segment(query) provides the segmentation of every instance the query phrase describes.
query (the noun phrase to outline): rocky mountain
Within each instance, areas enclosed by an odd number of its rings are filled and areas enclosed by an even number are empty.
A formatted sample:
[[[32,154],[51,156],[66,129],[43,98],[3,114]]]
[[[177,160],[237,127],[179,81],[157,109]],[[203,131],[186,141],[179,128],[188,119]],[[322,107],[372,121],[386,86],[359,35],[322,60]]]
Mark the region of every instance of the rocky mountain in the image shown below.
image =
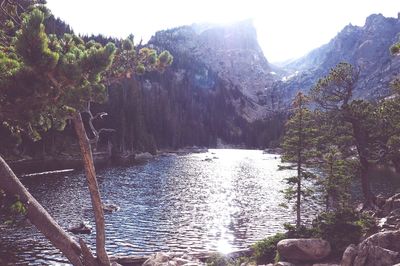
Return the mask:
[[[389,82],[400,72],[400,58],[391,55],[389,49],[392,44],[399,40],[400,36],[400,14],[398,18],[387,18],[380,14],[374,14],[367,18],[364,26],[360,27],[351,25],[346,26],[341,32],[328,43],[313,51],[301,58],[288,63],[282,67],[287,71],[287,76],[283,77],[281,81],[277,82],[269,89],[268,94],[273,95],[279,94],[286,99],[290,99],[298,90],[308,91],[316,82],[320,78],[327,74],[331,68],[340,62],[347,62],[357,66],[360,70],[360,76],[354,97],[375,100],[386,96],[390,94]]]
[[[167,50],[174,56],[173,64],[163,73],[149,73],[126,81],[120,89],[113,88],[109,90],[110,95],[107,107],[109,127],[116,128],[114,147],[118,147],[121,152],[138,149],[145,150],[149,148],[176,148],[195,145],[200,146],[214,147],[221,143],[238,144],[249,147],[265,147],[272,141],[276,141],[281,134],[284,114],[269,116],[268,107],[263,100],[264,89],[272,86],[275,76],[271,74],[271,68],[258,43],[255,29],[250,20],[223,26],[205,24],[185,26],[158,32],[153,36],[147,45],[160,51]]]
[[[156,33],[149,42],[150,46],[160,50],[167,49],[173,54],[175,59],[172,67],[174,75],[170,77],[178,82],[187,79],[193,88],[212,91],[216,89],[217,84],[221,84],[236,96],[232,99],[237,114],[251,122],[265,116],[264,104],[259,97],[267,87],[271,87],[274,80],[269,63],[264,56],[257,40],[257,35],[251,20],[224,26],[202,24],[182,27]]]

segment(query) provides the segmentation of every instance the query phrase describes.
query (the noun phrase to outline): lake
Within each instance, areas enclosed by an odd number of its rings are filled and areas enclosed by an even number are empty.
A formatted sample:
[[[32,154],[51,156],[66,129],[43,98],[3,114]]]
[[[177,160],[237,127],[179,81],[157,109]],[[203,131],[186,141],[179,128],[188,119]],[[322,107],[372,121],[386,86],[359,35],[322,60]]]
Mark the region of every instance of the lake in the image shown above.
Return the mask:
[[[98,171],[98,179],[103,201],[121,206],[119,211],[105,214],[106,223],[107,249],[110,255],[145,255],[160,251],[183,251],[187,252],[210,251],[218,251],[225,253],[247,247],[254,242],[283,230],[283,222],[294,222],[295,214],[292,208],[284,208],[279,205],[285,200],[280,192],[286,186],[284,178],[293,175],[295,171],[285,170],[278,171],[278,167],[281,163],[279,154],[266,154],[259,150],[219,149],[211,150],[206,153],[179,155],[171,154],[158,157],[146,164],[127,167],[110,168]],[[27,177],[22,180],[34,196],[65,229],[86,220],[94,226],[93,215],[85,178],[82,171],[61,176]],[[31,225],[27,221],[10,227],[1,226],[0,231],[0,258],[7,264],[51,265],[67,263],[64,257]],[[322,206],[317,203],[307,203],[304,212],[304,218],[310,220]],[[94,248],[95,234],[90,235],[80,235]]]

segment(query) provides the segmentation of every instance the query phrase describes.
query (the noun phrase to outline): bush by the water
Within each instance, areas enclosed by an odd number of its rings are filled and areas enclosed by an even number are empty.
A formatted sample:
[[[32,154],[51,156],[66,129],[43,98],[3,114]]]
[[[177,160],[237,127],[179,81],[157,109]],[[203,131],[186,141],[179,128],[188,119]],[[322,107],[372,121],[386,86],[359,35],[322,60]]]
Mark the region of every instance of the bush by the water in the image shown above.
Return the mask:
[[[376,226],[374,219],[369,215],[365,213],[359,213],[349,209],[345,209],[334,212],[325,212],[320,214],[313,222],[311,227],[301,226],[298,228],[289,224],[284,224],[285,233],[280,233],[257,242],[252,246],[253,252],[252,260],[254,260],[258,265],[263,264],[267,264],[279,260],[279,255],[277,252],[277,243],[281,240],[291,238],[321,238],[328,241],[331,245],[333,255],[341,255],[348,245],[359,243],[362,237],[371,233],[375,230]]]
[[[326,240],[330,242],[333,254],[341,254],[349,244],[356,244],[360,242],[361,237],[373,231],[376,226],[374,219],[369,215],[365,213],[359,213],[349,209],[346,209],[334,212],[325,212],[319,215],[313,222],[314,237],[318,237]]]
[[[253,251],[253,259],[256,261],[257,265],[267,264],[273,262],[278,254],[277,253],[277,243],[281,240],[287,238],[287,234],[279,233],[267,238],[259,241],[255,243],[252,247]]]
[[[213,255],[207,259],[206,264],[209,266],[239,266],[243,264],[244,263],[248,263],[250,260],[250,258],[246,257],[240,257],[236,259],[233,259],[223,255],[224,254],[215,254]]]

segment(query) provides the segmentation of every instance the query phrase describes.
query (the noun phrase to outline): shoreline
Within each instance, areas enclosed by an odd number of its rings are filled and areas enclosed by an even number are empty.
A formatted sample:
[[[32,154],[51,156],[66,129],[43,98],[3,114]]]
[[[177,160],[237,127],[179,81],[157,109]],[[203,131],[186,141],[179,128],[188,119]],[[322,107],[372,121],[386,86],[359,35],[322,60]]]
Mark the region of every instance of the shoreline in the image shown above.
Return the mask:
[[[61,174],[67,172],[79,171],[83,169],[83,162],[81,157],[76,155],[63,155],[59,156],[49,156],[42,158],[31,158],[15,160],[6,160],[12,170],[19,176],[23,177],[44,175]],[[158,157],[173,155],[183,155],[201,153],[205,153],[212,149],[247,149],[242,147],[221,147],[213,148],[197,147],[191,147],[181,148],[176,150],[172,149],[161,149],[156,152],[156,154],[151,154],[148,152],[144,152],[120,154],[115,154],[111,155],[106,152],[93,152],[93,158],[95,167],[99,169],[122,166],[132,166],[146,163]],[[259,150],[266,154],[280,154],[281,152],[280,148],[257,149],[246,148],[250,150]]]

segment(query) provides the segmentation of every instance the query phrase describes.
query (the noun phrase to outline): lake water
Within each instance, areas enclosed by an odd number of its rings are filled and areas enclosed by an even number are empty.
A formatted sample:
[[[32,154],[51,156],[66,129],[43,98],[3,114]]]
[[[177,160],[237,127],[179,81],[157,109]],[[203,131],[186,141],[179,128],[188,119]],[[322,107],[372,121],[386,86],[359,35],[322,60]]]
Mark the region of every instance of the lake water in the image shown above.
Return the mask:
[[[220,149],[198,154],[160,156],[145,165],[105,169],[98,172],[98,179],[103,201],[121,206],[119,211],[105,214],[107,241],[107,249],[110,255],[145,255],[160,251],[183,251],[187,252],[212,251],[228,252],[247,247],[256,241],[283,230],[282,223],[293,222],[295,218],[292,208],[286,209],[278,205],[284,201],[283,196],[279,191],[286,187],[284,178],[293,175],[293,171],[286,170],[278,171],[278,165],[281,164],[279,154],[265,154],[257,150]],[[82,221],[88,221],[94,225],[87,185],[83,173],[74,173],[68,175],[24,178],[23,182],[35,197],[65,229]],[[3,263],[11,265],[53,265],[67,262],[60,253],[49,244],[34,227],[26,223],[20,223],[10,227],[0,227],[0,257]],[[316,203],[307,203],[303,216],[310,220],[321,207]],[[95,241],[95,234],[90,235],[81,235],[93,249]]]

